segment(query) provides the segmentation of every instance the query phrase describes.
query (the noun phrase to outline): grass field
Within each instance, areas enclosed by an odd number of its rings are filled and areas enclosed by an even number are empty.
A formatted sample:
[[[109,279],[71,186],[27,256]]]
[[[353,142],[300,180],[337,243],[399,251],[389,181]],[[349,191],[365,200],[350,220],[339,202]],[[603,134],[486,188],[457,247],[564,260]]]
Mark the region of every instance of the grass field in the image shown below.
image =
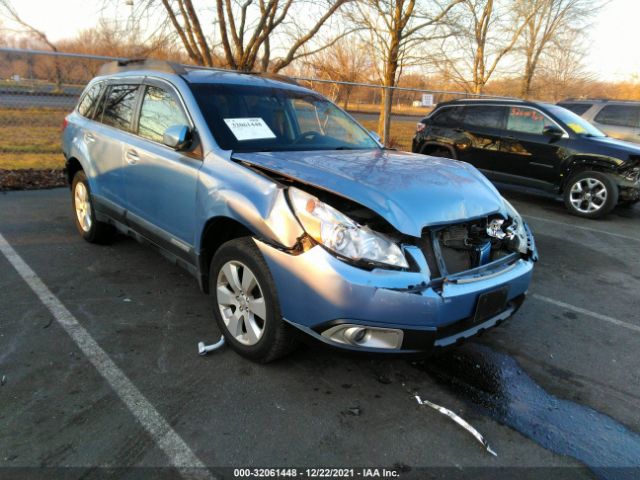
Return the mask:
[[[66,111],[49,109],[0,109],[0,169],[13,169],[36,168],[40,169],[63,168],[64,162],[60,145],[61,127]]]
[[[394,105],[392,108],[392,114],[397,115],[419,116],[422,117],[426,116],[433,108],[431,107],[415,107],[407,105]],[[361,113],[379,113],[381,109],[380,104],[362,104],[350,103],[348,107],[348,111],[354,113],[360,112]]]
[[[0,109],[0,169],[7,169],[11,170],[31,168],[40,169],[55,169],[64,167],[64,160],[61,150],[61,128],[64,117],[68,112],[64,110],[46,109]],[[391,146],[404,150],[411,150],[411,139],[415,131],[415,120],[397,120],[392,122],[391,135]],[[367,129],[377,130],[377,120],[367,120],[362,122]]]
[[[412,120],[408,121],[402,120],[394,120],[391,124],[391,139],[390,146],[397,148],[400,150],[410,151],[412,139],[415,133],[416,126],[416,122]],[[361,122],[362,125],[369,130],[377,130],[378,120],[366,120]]]

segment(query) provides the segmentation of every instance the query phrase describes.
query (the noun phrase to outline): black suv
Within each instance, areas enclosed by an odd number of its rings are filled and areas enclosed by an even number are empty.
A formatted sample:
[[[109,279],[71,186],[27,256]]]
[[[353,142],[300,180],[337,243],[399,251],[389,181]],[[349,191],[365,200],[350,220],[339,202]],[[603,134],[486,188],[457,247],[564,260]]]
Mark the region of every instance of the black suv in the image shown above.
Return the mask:
[[[579,216],[598,219],[611,211],[617,204],[632,205],[640,199],[640,146],[612,139],[572,112],[556,105],[515,100],[457,100],[439,104],[429,116],[419,122],[412,146],[413,152],[466,161],[477,167],[494,182],[514,185],[561,194],[569,211]]]

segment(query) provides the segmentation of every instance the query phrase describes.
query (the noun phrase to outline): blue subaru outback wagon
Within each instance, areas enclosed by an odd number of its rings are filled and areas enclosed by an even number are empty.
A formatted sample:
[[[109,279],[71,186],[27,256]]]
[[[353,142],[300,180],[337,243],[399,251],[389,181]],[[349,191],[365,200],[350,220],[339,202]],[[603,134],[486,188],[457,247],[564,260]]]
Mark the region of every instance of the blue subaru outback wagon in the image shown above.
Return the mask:
[[[196,276],[202,290],[213,297],[213,315],[228,344],[241,355],[265,363],[292,351],[303,333],[336,348],[374,352],[418,352],[455,344],[509,318],[518,310],[527,292],[537,254],[531,232],[516,211],[477,169],[467,163],[389,150],[346,113],[319,94],[285,79],[252,74],[198,69],[163,62],[135,61],[109,64],[88,84],[75,110],[66,118],[63,145],[77,231],[89,242],[106,242],[116,229],[152,246]]]

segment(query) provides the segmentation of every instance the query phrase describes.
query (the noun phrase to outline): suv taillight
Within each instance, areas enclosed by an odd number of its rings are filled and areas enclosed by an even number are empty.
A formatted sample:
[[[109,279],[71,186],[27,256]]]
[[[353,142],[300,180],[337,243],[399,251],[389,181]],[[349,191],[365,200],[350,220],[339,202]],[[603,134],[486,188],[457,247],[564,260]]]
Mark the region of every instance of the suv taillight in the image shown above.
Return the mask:
[[[63,119],[62,126],[61,130],[64,131],[68,125],[69,122],[67,117],[66,117]]]

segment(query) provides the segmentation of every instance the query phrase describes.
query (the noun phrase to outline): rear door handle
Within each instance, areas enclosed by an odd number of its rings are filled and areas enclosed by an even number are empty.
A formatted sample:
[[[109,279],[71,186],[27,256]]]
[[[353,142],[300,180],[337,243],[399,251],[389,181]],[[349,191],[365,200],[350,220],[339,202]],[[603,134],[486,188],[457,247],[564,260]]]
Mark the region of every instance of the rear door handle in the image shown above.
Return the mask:
[[[86,142],[95,142],[95,136],[91,133],[87,132],[84,137]]]
[[[135,150],[127,150],[125,154],[126,161],[131,165],[135,164],[139,161],[140,157],[139,156]]]

